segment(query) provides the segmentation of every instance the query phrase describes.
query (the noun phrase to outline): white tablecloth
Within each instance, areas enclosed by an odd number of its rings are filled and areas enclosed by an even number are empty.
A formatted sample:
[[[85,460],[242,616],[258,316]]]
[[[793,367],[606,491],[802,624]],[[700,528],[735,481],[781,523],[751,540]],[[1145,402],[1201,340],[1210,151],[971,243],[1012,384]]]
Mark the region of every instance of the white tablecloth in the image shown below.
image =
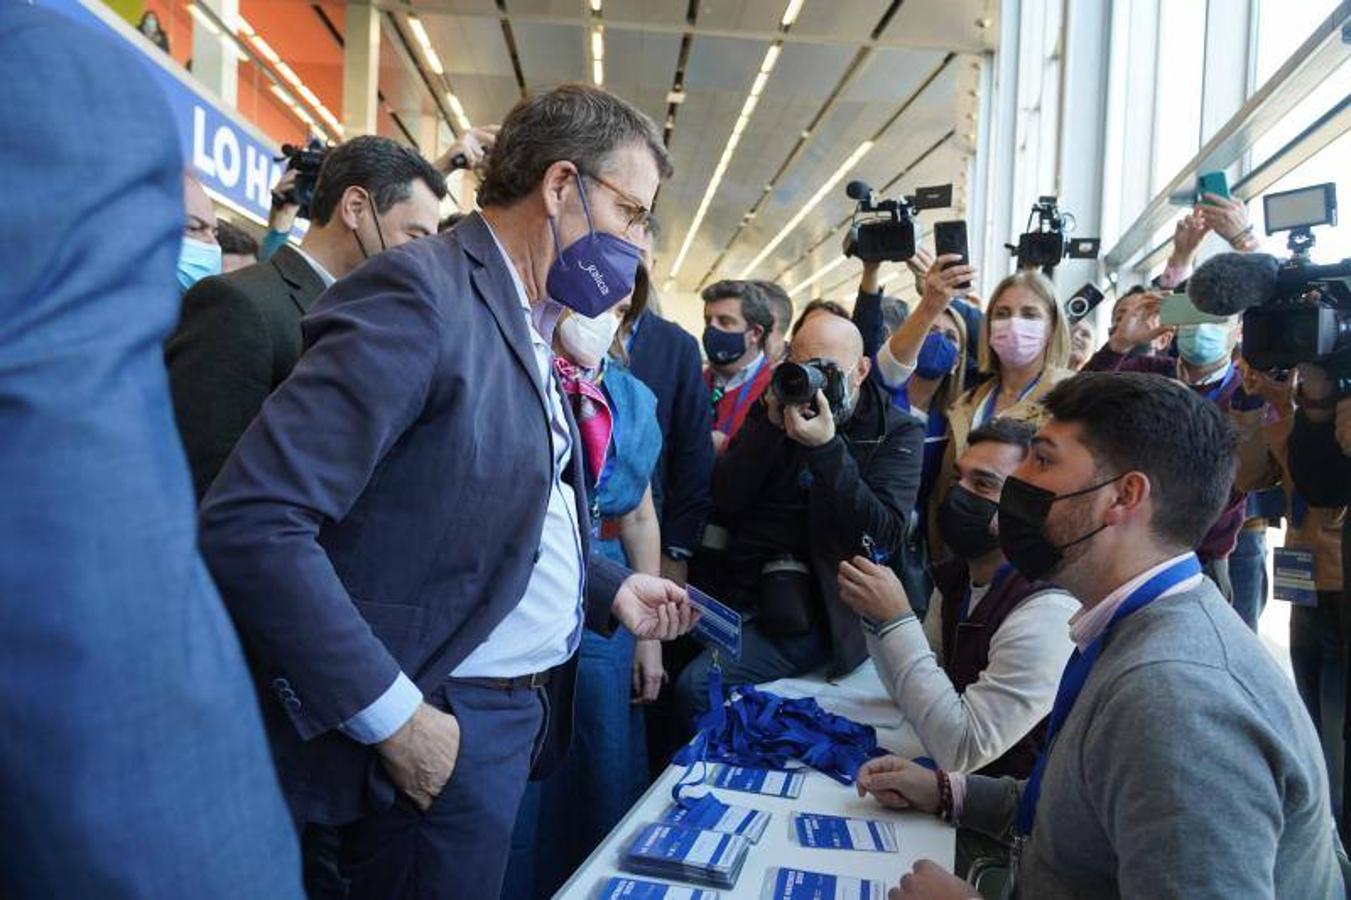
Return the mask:
[[[768,867],[785,866],[832,874],[880,880],[892,887],[921,858],[931,858],[951,869],[955,854],[955,830],[930,815],[886,810],[870,798],[860,799],[853,787],[846,787],[815,771],[805,769],[806,779],[800,798],[786,799],[718,789],[713,792],[725,803],[766,810],[773,816],[762,839],[754,845],[734,889],[719,891],[721,899],[759,898]],[[788,697],[814,696],[824,709],[876,726],[881,746],[912,757],[923,752],[914,733],[886,696],[870,661],[846,679],[832,685],[815,676],[784,680],[762,686],[766,690]],[[669,767],[561,890],[556,897],[578,900],[590,899],[608,878],[626,874],[618,868],[622,852],[642,825],[658,818],[671,802],[671,789],[684,772],[684,767]],[[895,823],[899,853],[884,853],[802,848],[789,833],[789,814],[797,811],[870,818]]]

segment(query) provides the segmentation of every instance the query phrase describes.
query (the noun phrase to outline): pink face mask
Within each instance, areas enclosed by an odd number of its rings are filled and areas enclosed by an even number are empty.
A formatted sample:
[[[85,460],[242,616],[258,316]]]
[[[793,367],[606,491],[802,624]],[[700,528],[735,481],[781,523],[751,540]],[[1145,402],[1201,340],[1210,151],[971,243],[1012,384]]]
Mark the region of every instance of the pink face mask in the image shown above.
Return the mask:
[[[1001,361],[1007,364],[1021,367],[1035,361],[1045,348],[1047,341],[1047,320],[1013,317],[991,322],[990,345]]]

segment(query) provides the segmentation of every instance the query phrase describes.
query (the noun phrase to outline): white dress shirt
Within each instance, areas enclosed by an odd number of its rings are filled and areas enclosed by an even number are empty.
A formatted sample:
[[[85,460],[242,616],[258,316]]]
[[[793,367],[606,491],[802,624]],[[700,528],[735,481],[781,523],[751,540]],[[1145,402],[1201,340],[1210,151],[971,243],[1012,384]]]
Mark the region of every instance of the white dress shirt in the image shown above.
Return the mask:
[[[292,248],[305,260],[319,277],[323,283],[325,288],[331,287],[335,283],[336,279],[331,273],[309,254],[299,247]]]

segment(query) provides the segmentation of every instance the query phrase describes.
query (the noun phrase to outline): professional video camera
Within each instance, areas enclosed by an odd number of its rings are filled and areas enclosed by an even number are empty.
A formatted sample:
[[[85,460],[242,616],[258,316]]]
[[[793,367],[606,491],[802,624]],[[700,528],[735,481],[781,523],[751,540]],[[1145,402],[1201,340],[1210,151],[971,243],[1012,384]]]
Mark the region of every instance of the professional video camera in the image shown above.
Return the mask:
[[[292,189],[277,197],[277,202],[299,204],[298,217],[309,220],[310,216],[309,206],[312,198],[319,171],[330,148],[314,137],[304,148],[289,144],[282,144],[282,156],[276,158],[277,163],[284,159],[288,160],[287,170],[297,172]]]
[[[851,181],[846,188],[847,196],[858,202],[844,241],[844,255],[857,257],[865,262],[904,261],[914,256],[916,246],[915,215],[922,210],[947,208],[952,204],[952,184],[917,189],[914,195],[896,199],[878,200],[870,186],[863,181]]]
[[[816,408],[815,401],[817,391],[823,391],[832,411],[839,411],[844,399],[844,373],[833,361],[817,358],[801,363],[785,361],[776,366],[770,387],[783,406],[809,405],[815,413],[821,411]]]
[[[1076,222],[1072,214],[1059,212],[1056,196],[1041,196],[1033,206],[1029,215],[1025,233],[1020,236],[1017,245],[1006,244],[1007,249],[1016,254],[1019,269],[1041,268],[1049,275],[1064,258],[1083,259],[1096,259],[1100,249],[1100,238],[1070,238],[1066,236],[1075,229]]]
[[[1333,380],[1340,396],[1351,395],[1351,259],[1328,265],[1313,265],[1308,255],[1315,242],[1312,227],[1336,224],[1336,184],[1326,183],[1263,197],[1267,235],[1288,231],[1291,258],[1283,261],[1267,254],[1218,254],[1199,267],[1188,284],[1188,295],[1199,310],[1226,317],[1243,312],[1242,355],[1253,367],[1262,371],[1284,371],[1302,363],[1317,363]]]

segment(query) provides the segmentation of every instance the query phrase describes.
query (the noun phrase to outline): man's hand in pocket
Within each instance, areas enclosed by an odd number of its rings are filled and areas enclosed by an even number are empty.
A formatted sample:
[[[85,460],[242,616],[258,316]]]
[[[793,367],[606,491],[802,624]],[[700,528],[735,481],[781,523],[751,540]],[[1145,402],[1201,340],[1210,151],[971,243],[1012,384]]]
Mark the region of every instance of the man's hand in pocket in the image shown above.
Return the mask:
[[[395,786],[406,795],[425,813],[451,777],[458,757],[460,740],[460,730],[457,718],[423,702],[409,720],[396,732],[377,746],[382,762]]]

